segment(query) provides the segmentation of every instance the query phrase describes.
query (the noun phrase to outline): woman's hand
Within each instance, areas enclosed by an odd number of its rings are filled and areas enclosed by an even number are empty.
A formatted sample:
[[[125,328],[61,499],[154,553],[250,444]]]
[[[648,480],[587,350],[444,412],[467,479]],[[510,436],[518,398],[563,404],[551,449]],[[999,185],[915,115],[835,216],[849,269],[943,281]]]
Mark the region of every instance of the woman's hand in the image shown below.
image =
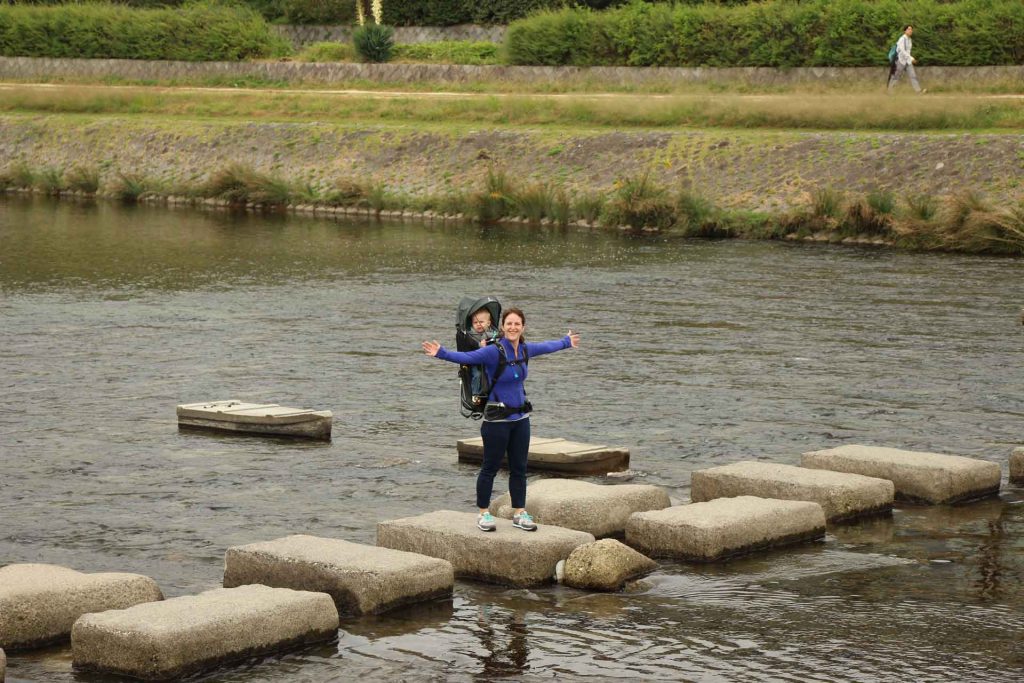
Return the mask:
[[[433,357],[436,357],[438,352],[442,345],[436,341],[425,341],[422,343],[422,347],[426,355]]]
[[[578,348],[579,346],[580,335],[578,333],[574,333],[571,329],[568,332],[568,336],[570,340],[571,348]]]

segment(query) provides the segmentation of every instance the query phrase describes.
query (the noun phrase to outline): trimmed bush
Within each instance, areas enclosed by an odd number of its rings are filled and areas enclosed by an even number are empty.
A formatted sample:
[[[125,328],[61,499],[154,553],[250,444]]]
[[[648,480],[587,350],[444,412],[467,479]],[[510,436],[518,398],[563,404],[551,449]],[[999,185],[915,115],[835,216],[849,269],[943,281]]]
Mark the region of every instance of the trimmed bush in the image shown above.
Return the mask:
[[[914,23],[914,54],[920,64],[967,66],[1024,63],[1024,3],[1019,0],[912,0],[781,0],[737,6],[634,3],[602,12],[573,8],[544,12],[512,23],[505,36],[509,63],[528,65],[622,66],[882,66],[902,24]]]
[[[384,5],[383,22],[390,25],[429,26],[444,26],[468,23],[490,25],[501,25],[526,17],[539,11],[577,6],[599,9],[621,4],[627,0],[388,0]]]
[[[287,41],[273,34],[263,18],[249,8],[206,3],[191,3],[178,8],[154,9],[134,9],[119,5],[97,3],[53,6],[0,5],[0,55],[61,58],[96,58],[199,61],[234,61],[284,54],[291,50]]]

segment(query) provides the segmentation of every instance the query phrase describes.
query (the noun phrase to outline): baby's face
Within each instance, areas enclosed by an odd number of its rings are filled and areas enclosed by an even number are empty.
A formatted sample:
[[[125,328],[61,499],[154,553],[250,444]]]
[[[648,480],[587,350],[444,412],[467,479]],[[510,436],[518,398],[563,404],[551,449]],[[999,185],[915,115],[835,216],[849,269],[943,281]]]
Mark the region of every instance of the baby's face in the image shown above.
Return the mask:
[[[487,312],[476,313],[472,318],[472,325],[475,332],[480,333],[484,332],[492,326],[492,322],[490,314]]]

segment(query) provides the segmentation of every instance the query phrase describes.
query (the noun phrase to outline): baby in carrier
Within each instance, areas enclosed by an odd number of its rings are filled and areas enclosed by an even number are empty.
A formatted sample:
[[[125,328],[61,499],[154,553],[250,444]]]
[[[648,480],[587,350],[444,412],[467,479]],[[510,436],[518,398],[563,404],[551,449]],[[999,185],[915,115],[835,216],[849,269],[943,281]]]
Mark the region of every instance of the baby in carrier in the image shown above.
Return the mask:
[[[498,331],[493,322],[490,311],[485,307],[473,312],[470,320],[472,327],[467,333],[470,339],[478,343],[480,348],[496,341],[498,336]],[[483,371],[482,366],[472,366],[471,373],[471,388],[474,398],[480,395],[482,388],[481,376]]]

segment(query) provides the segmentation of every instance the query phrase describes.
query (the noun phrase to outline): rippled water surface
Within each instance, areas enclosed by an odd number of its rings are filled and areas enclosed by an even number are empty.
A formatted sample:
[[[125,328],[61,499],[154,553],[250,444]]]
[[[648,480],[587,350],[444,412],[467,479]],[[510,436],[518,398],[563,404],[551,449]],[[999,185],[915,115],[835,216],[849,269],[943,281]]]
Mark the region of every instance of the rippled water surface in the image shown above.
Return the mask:
[[[456,464],[455,440],[476,434],[477,425],[458,416],[454,367],[422,356],[418,343],[427,337],[452,342],[455,304],[463,293],[493,294],[526,310],[529,335],[539,340],[579,329],[583,348],[531,362],[533,434],[631,447],[634,482],[664,486],[676,502],[686,502],[694,469],[754,458],[796,464],[802,452],[854,442],[953,453],[1005,463],[1013,446],[1024,442],[1020,308],[1024,300],[1024,261],[772,243],[678,241],[575,231],[356,223],[0,200],[0,563],[48,562],[88,571],[130,571],[152,576],[170,598],[219,586],[225,548],[300,532],[373,544],[376,522],[444,508],[473,509],[474,468]],[[709,567],[662,562],[658,571],[621,595],[590,594],[561,587],[517,590],[459,581],[453,599],[372,618],[345,620],[337,643],[212,674],[219,681],[638,679],[676,681],[1003,681],[1024,679],[1024,492],[1005,484],[999,497],[958,507],[901,507],[888,519],[832,528],[825,542]],[[326,408],[335,411],[334,439],[330,445],[177,431],[174,404],[226,398]],[[7,681],[97,680],[72,673],[67,647],[10,657]]]

